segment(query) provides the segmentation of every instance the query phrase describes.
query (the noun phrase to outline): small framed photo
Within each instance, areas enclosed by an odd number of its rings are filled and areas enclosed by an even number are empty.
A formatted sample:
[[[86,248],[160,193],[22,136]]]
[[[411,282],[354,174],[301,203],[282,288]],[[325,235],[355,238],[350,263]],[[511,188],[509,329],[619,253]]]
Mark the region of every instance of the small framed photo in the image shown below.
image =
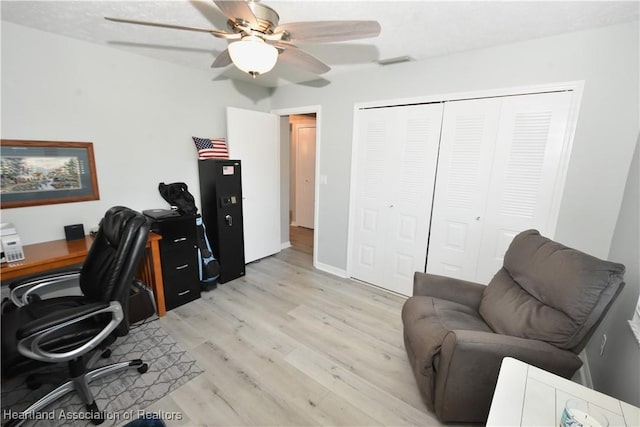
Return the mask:
[[[99,200],[99,193],[92,142],[65,142],[14,140],[1,139],[0,144],[0,209],[95,200]]]

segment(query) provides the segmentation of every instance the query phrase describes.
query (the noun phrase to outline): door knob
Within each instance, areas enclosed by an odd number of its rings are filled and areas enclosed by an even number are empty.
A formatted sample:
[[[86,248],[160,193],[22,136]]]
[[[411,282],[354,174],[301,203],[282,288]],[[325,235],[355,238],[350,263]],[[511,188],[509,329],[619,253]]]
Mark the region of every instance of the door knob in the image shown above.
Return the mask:
[[[479,215],[477,218],[476,216],[476,221],[479,221],[480,219]]]

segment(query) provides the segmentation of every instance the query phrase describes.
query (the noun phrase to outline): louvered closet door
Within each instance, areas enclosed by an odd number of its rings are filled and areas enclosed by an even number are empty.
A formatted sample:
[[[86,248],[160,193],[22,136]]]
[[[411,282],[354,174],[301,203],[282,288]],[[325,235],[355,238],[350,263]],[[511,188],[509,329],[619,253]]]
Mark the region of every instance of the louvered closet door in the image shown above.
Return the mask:
[[[412,295],[412,279],[414,271],[424,271],[442,114],[442,103],[424,105],[365,110],[359,112],[359,134],[355,188],[355,212],[351,251],[351,273],[353,277],[402,294]]]
[[[427,272],[467,280],[475,280],[482,232],[482,223],[487,201],[487,194],[500,113],[501,98],[476,100],[448,102],[445,104],[439,160],[427,264]]]
[[[567,139],[566,135],[569,111],[572,95],[571,91],[554,93],[512,96],[482,100],[457,101],[446,104],[444,116],[431,234],[428,253],[427,272],[487,284],[502,265],[504,253],[515,235],[526,229],[535,228],[548,237],[553,237],[557,218],[557,209],[553,205],[562,193],[565,173],[560,166]]]
[[[352,276],[366,282],[379,285],[385,272],[384,245],[388,223],[388,211],[387,207],[388,195],[391,190],[390,182],[385,175],[385,168],[389,165],[387,157],[393,144],[397,119],[397,109],[374,109],[359,111],[359,136],[357,158],[355,197],[355,212],[351,252]]]
[[[504,253],[515,235],[526,229],[535,228],[547,237],[554,238],[557,213],[553,209],[554,196],[562,193],[560,187],[564,181],[560,168],[567,130],[567,121],[572,95],[570,91],[512,97],[505,97],[503,101],[494,159],[487,200],[487,207],[483,223],[483,235],[480,247],[476,280],[487,284],[502,265]]]

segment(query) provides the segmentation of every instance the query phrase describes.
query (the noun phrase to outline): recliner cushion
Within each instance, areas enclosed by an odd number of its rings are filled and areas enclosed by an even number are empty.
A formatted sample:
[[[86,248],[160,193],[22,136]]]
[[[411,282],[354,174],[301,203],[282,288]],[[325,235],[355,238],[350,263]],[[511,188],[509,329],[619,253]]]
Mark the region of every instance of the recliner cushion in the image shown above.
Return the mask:
[[[516,236],[505,254],[503,268],[496,274],[483,293],[479,311],[483,318],[495,332],[524,338],[542,340],[564,349],[572,349],[581,342],[593,322],[592,314],[600,302],[602,295],[621,285],[625,269],[623,265],[599,259],[560,244],[542,236],[535,230],[527,230]]]
[[[441,299],[424,296],[413,296],[406,301],[403,307],[402,316],[405,331],[415,352],[421,353],[420,348],[433,345],[433,340],[429,337],[445,334],[452,330],[468,330],[488,332],[492,332],[475,310],[462,304]]]
[[[426,296],[413,296],[406,301],[402,310],[402,317],[404,328],[405,344],[407,352],[415,374],[423,385],[420,389],[424,400],[428,407],[433,411],[433,390],[435,371],[437,367],[436,360],[442,344],[447,334],[454,330],[466,330],[492,332],[475,310],[465,305],[450,301]]]

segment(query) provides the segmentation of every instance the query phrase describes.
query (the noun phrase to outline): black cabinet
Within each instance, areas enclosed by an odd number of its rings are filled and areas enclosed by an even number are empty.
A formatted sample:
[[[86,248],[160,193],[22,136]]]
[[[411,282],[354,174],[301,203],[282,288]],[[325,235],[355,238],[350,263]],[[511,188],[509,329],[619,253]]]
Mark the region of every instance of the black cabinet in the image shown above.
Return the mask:
[[[170,310],[200,297],[201,293],[199,275],[198,256],[196,242],[196,231],[195,216],[189,216],[185,215],[151,219],[151,229],[162,236],[160,242],[160,250],[166,310]]]
[[[198,160],[199,170],[202,218],[206,227],[208,239],[212,247],[214,255],[220,264],[220,272],[219,283],[224,283],[245,275],[242,197],[241,164],[239,160],[216,159]]]

